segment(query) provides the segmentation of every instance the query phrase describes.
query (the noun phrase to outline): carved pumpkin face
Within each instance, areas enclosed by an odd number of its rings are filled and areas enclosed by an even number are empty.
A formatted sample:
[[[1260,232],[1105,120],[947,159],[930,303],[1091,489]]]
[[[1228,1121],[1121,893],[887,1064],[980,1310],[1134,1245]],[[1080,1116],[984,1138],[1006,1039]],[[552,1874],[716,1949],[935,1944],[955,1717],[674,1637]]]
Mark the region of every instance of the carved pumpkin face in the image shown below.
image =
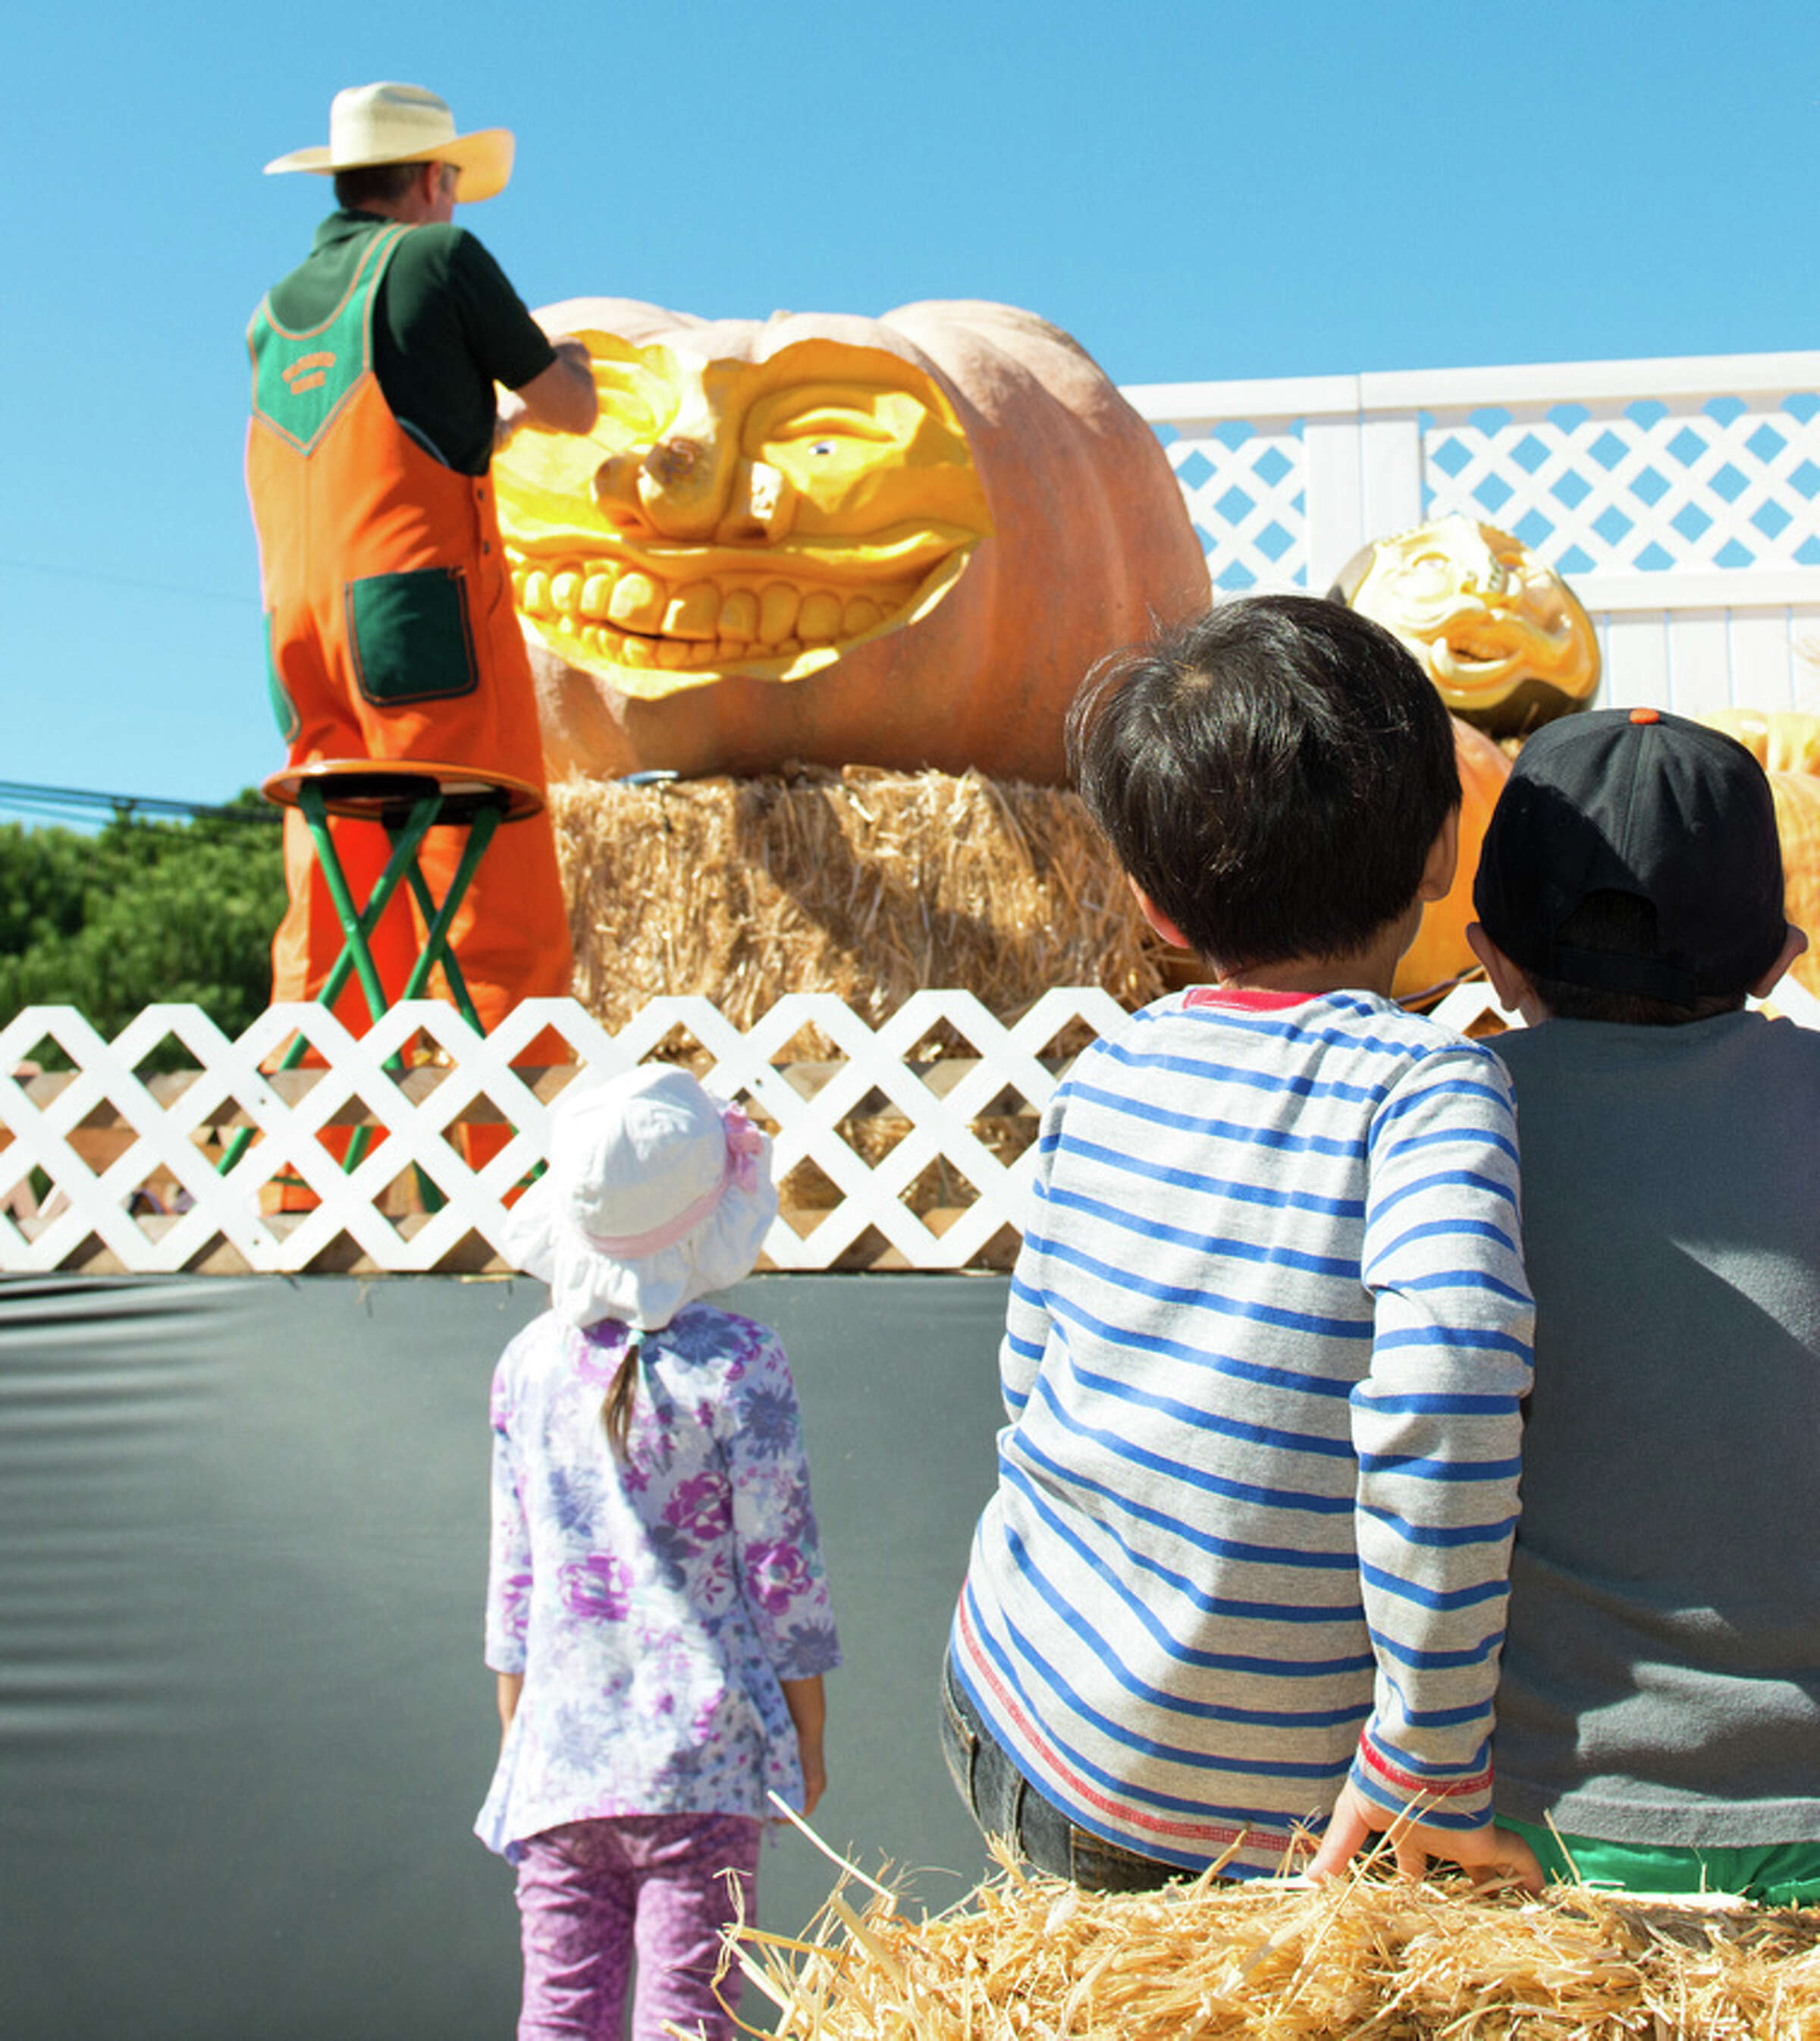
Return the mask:
[[[1590,702],[1599,683],[1600,656],[1590,619],[1561,578],[1514,537],[1491,525],[1453,515],[1377,543],[1356,556],[1342,572],[1334,595],[1391,630],[1421,660],[1452,712],[1495,735],[1519,734]]]
[[[664,343],[642,348],[604,331],[586,331],[600,403],[599,422],[588,437],[531,433],[498,461],[498,496],[517,602],[523,619],[555,654],[632,696],[654,699],[734,673],[778,681],[797,680],[831,664],[853,645],[923,616],[952,586],[991,522],[959,422],[938,385],[909,361],[822,338],[800,341],[761,362],[712,361]]]
[[[578,299],[539,313],[546,327],[582,338],[593,364],[601,417],[586,437],[523,429],[494,461],[500,523],[538,684],[547,759],[552,773],[763,771],[787,761],[984,771],[1043,782],[1062,776],[1061,717],[1079,679],[1101,652],[1206,601],[1205,562],[1161,445],[1099,370],[1066,337],[1028,314],[991,304],[910,306],[879,321],[819,315],[708,323],[627,300]]]

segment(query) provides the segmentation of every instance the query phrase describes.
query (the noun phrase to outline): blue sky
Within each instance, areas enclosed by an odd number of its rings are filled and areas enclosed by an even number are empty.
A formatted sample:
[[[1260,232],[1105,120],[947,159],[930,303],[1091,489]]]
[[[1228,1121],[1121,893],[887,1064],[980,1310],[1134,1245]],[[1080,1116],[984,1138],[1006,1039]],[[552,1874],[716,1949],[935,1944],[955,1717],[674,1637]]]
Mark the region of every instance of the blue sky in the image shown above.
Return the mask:
[[[205,801],[226,799],[282,762],[262,687],[255,558],[241,484],[246,318],[265,286],[302,256],[330,196],[324,180],[259,175],[269,156],[326,139],[328,101],[340,85],[396,77],[441,90],[464,128],[504,124],[519,135],[518,172],[501,198],[463,212],[533,305],[577,294],[624,294],[702,315],[762,315],[777,307],[876,313],[921,297],[979,296],[1025,306],[1070,330],[1121,383],[1820,345],[1813,269],[1820,132],[1820,16],[1805,5],[1594,0],[1480,10],[1433,0],[1084,4],[1084,0],[879,0],[538,7],[171,5],[146,10],[69,1],[10,20],[8,131],[17,178],[5,231],[10,315],[0,326],[8,484],[0,496],[0,690],[8,731],[0,778]]]

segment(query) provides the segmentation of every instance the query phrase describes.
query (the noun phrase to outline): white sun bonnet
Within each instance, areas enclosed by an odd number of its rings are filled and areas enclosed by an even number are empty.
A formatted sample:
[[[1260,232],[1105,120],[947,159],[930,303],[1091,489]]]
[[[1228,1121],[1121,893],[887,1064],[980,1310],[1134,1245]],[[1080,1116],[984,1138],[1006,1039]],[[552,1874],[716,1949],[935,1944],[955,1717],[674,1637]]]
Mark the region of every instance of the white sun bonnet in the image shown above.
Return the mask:
[[[685,1304],[750,1274],[779,1204],[770,1174],[770,1141],[738,1108],[718,1102],[686,1071],[662,1065],[643,1066],[609,1079],[576,1078],[560,1096],[551,1113],[549,1168],[509,1211],[502,1246],[513,1264],[550,1285],[551,1309],[578,1327],[612,1318],[651,1331],[666,1326]]]

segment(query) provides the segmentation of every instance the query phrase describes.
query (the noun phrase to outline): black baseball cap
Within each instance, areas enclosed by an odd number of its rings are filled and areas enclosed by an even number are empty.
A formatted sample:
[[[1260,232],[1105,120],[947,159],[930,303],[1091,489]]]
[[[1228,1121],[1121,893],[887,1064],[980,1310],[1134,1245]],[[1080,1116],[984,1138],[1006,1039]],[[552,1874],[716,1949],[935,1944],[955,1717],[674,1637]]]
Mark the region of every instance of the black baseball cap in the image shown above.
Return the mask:
[[[1754,756],[1730,736],[1662,711],[1639,708],[1582,712],[1547,724],[1525,742],[1495,805],[1483,842],[1473,894],[1478,917],[1491,938],[1520,968],[1537,976],[1601,991],[1643,994],[1685,1007],[1703,997],[1737,995],[1759,981],[1775,963],[1786,937],[1782,860],[1770,782]],[[1644,900],[1654,910],[1656,943],[1650,954],[1589,950],[1559,941],[1561,926],[1593,895],[1615,891]]]

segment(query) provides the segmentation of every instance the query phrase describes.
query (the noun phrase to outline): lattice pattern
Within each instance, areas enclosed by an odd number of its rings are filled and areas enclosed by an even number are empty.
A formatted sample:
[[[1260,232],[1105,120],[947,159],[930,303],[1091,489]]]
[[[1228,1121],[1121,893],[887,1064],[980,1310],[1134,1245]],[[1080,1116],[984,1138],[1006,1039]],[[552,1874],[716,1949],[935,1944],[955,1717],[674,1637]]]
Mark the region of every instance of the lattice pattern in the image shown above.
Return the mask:
[[[1003,1230],[1020,1220],[1037,1121],[1069,1049],[1118,1020],[1121,1009],[1102,990],[1053,991],[1009,1028],[965,991],[921,992],[876,1032],[833,994],[790,994],[742,1034],[702,998],[659,998],[612,1036],[570,1000],[527,1001],[485,1038],[441,1001],[400,1006],[358,1040],[319,1005],[274,1007],[235,1040],[192,1005],[150,1007],[110,1043],[71,1008],[29,1008],[1,1032],[0,1101],[0,1270],[13,1273],[98,1266],[145,1273],[202,1268],[280,1272],[334,1268],[415,1272],[495,1263],[506,1200],[544,1154],[549,1103],[574,1074],[568,1065],[537,1074],[512,1065],[547,1028],[566,1040],[576,1062],[610,1071],[680,1052],[722,1096],[742,1098],[774,1132],[784,1209],[765,1245],[776,1268],[886,1265],[958,1269],[1005,1252]],[[262,1190],[288,1170],[308,1186],[315,1208],[282,1216],[261,1210]],[[261,1072],[296,1030],[307,1034],[321,1064],[280,1076]],[[334,1148],[361,1121],[385,1136],[345,1171]],[[230,1170],[219,1165],[235,1127],[250,1126],[258,1138]],[[174,1047],[186,1067],[152,1077],[145,1066]],[[69,1073],[28,1075],[32,1061],[68,1061]],[[425,1211],[418,1172],[445,1203]],[[395,1076],[385,1062],[403,1051],[410,1067]]]
[[[720,1095],[740,1098],[773,1132],[784,1208],[765,1246],[776,1269],[891,1267],[930,1270],[1007,1265],[1028,1193],[1038,1119],[1073,1051],[1123,1017],[1108,994],[1087,988],[1052,991],[1009,1028],[965,991],[923,991],[875,1032],[832,994],[788,995],[744,1034],[698,996],[656,999],[614,1036],[570,1000],[527,1001],[490,1036],[479,1036],[441,1001],[399,1007],[359,1041],[318,1005],[277,1007],[233,1040],[193,1005],[149,1007],[110,1043],[71,1008],[28,1009],[1,1032],[0,1131],[0,1273],[78,1268],[140,1272],[344,1270],[406,1272],[505,1267],[496,1251],[509,1194],[544,1154],[549,1104],[583,1064],[608,1071],[682,1054]],[[1459,986],[1435,1017],[1468,1032],[1500,1024],[1486,987]],[[314,1211],[279,1215],[261,1211],[261,1188],[288,1165],[320,1200]],[[346,1171],[318,1135],[363,1120],[384,1128],[387,1139]],[[269,1078],[260,1069],[300,1027],[325,1059],[321,1066]],[[512,1063],[548,1028],[567,1041],[574,1061],[534,1071]],[[1802,1025],[1820,1026],[1820,1003],[1790,978],[1768,1005]],[[437,1059],[393,1075],[386,1059],[412,1042],[433,1043]],[[420,1168],[447,1202],[435,1212],[399,1194]],[[231,1169],[219,1168],[224,1140],[242,1124],[258,1137]],[[189,1055],[188,1068],[147,1077],[141,1066],[175,1043]],[[54,1047],[72,1068],[28,1077],[29,1059]]]
[[[1515,534],[1566,575],[1620,572],[1743,571],[1820,566],[1820,397],[1807,394],[1751,399],[1720,395],[1676,410],[1654,399],[1593,407],[1580,403],[1422,415],[1425,516],[1461,513],[1487,519]]]
[[[1159,433],[1208,559],[1210,577],[1215,591],[1234,593],[1258,588],[1306,587],[1308,576],[1307,507],[1304,490],[1301,422],[1272,422],[1268,427],[1234,418],[1209,429],[1161,427]]]

